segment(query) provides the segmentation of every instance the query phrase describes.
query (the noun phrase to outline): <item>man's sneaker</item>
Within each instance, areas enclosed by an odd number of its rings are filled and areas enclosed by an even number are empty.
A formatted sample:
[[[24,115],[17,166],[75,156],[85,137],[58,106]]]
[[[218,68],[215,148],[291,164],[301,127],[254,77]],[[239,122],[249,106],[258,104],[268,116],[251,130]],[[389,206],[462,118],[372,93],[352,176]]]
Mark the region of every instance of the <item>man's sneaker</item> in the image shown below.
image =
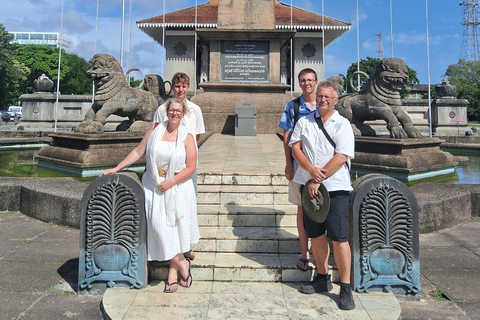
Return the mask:
[[[339,308],[343,310],[350,310],[355,308],[355,305],[352,293],[352,289],[349,283],[348,285],[341,284],[340,289],[340,297]]]
[[[310,283],[306,284],[303,284],[300,288],[300,292],[306,294],[310,294],[326,292],[331,291],[333,288],[330,278],[330,273],[325,276],[317,274],[314,279]]]

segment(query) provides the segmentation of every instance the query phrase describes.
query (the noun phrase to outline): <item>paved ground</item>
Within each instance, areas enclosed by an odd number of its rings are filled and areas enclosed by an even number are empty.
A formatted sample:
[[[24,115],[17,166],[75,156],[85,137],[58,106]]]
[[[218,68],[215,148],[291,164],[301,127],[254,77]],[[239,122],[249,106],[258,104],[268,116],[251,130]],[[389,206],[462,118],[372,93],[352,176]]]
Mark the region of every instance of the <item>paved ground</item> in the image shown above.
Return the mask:
[[[79,238],[79,230],[63,227],[41,222],[17,212],[0,212],[0,319],[102,319],[101,310],[102,297],[77,295],[77,281]],[[478,274],[480,267],[480,220],[472,220],[459,226],[430,234],[420,235],[420,260],[422,280],[421,287],[421,301],[400,301],[402,319],[480,319],[480,278]],[[347,313],[332,313],[322,317],[322,308],[317,308],[313,314],[321,318],[330,319],[341,319],[350,318]],[[267,315],[276,320],[277,305],[270,305],[262,315],[262,320]],[[232,290],[245,289],[236,293],[240,299],[251,292],[251,286],[235,286]],[[191,289],[192,293],[208,285],[208,283],[195,282]],[[159,291],[155,299],[177,298],[181,295],[172,295],[167,297]],[[217,164],[221,162],[218,157],[221,148],[217,147],[214,155]],[[279,284],[287,295],[293,287]],[[267,163],[271,156],[270,151],[263,149]],[[175,309],[186,304],[178,300],[174,303]],[[435,299],[431,296],[439,291],[441,300]],[[230,287],[216,284],[221,287],[217,289],[212,285],[211,291]],[[273,158],[278,160],[278,151],[281,147],[273,146],[277,153]],[[336,297],[336,291],[329,298],[334,304]],[[230,159],[226,153],[224,162],[229,164]],[[154,313],[147,316],[153,319],[158,319]],[[374,303],[371,308],[383,308]],[[163,284],[153,285],[157,288],[163,288]],[[202,153],[202,146],[200,159],[207,159]],[[238,319],[233,312],[230,319]],[[215,168],[214,163],[210,163],[210,169]],[[232,159],[232,166],[239,165]],[[152,305],[158,300],[149,300]],[[301,318],[312,318],[311,314]],[[333,304],[330,310],[337,310]],[[263,145],[270,145],[269,140]],[[375,319],[385,319],[379,316]],[[197,315],[201,317],[200,311]]]
[[[69,319],[103,319],[100,310],[102,296],[76,295],[79,243],[79,230],[72,229],[41,222],[17,212],[0,212],[0,315],[0,319],[48,319],[52,320]],[[480,269],[480,220],[472,220],[467,223],[453,228],[430,234],[420,235],[420,254],[422,281],[422,300],[417,302],[400,300],[402,319],[480,319],[480,279],[477,274]],[[442,300],[435,300],[431,295],[435,290],[434,284],[447,297]],[[343,319],[349,317],[339,313],[334,318]],[[207,285],[196,281],[197,288]],[[156,286],[163,288],[163,283]],[[336,299],[332,293],[332,300]],[[273,313],[276,306],[272,306]]]

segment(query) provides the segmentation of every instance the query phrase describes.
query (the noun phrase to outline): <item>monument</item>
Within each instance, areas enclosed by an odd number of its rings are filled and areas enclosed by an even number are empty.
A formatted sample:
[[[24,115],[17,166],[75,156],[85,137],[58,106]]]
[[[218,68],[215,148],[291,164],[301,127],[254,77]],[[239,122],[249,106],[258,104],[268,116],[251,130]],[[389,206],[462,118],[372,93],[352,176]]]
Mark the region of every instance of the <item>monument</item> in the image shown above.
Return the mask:
[[[384,175],[376,174],[370,174],[357,179],[353,185],[354,189],[350,208],[352,219],[352,243],[353,287],[358,292],[381,291],[407,295],[419,300],[420,293],[419,225],[417,200],[411,190],[399,181]]]
[[[154,113],[158,107],[158,100],[152,92],[144,91],[139,88],[130,88],[127,84],[120,65],[114,57],[104,54],[96,54],[90,61],[88,75],[95,80],[96,90],[93,104],[86,114],[84,120],[75,129],[76,133],[57,133],[51,134],[52,144],[41,149],[37,157],[38,161],[38,166],[77,175],[84,177],[96,176],[106,169],[114,166],[126,157],[129,153],[141,140],[146,130],[151,126]],[[115,132],[104,132],[107,120],[111,115],[115,115],[129,118],[118,125]],[[145,164],[145,159],[143,158],[130,168],[143,171]],[[164,83],[157,78],[149,87],[154,90],[159,90]]]
[[[166,79],[170,78],[177,71],[185,72],[198,83],[199,89],[197,94],[190,99],[202,108],[206,128],[211,132],[234,133],[237,102],[241,105],[255,106],[256,132],[261,134],[268,133],[275,134],[278,130],[278,123],[285,104],[294,98],[293,94],[299,95],[301,91],[296,80],[299,71],[306,67],[314,69],[321,80],[323,76],[323,43],[327,46],[350,29],[351,24],[282,3],[277,0],[210,0],[203,4],[143,20],[137,22],[137,26],[161,44],[165,42],[166,56]]]
[[[456,166],[453,156],[449,153],[440,150],[440,145],[443,141],[436,137],[423,137],[420,131],[414,127],[412,121],[409,116],[402,108],[401,90],[408,79],[406,64],[400,58],[387,58],[378,63],[372,75],[368,76],[367,88],[357,93],[341,95],[336,106],[338,112],[350,121],[355,135],[355,157],[352,161],[352,172],[354,176],[370,173],[381,173],[405,181],[419,180],[424,178],[453,173]],[[390,136],[377,136],[377,131],[365,121],[379,120],[386,125]]]
[[[85,112],[91,107],[92,99],[90,95],[58,95],[58,106],[56,105],[57,97],[53,92],[54,84],[46,75],[42,74],[39,78],[34,81],[34,85],[35,93],[21,95],[20,99],[22,103],[22,118],[17,127],[17,131],[54,131],[55,127],[59,131],[72,131],[83,120]]]
[[[144,203],[144,192],[140,182],[126,174],[112,174],[103,176],[97,179],[88,186],[83,195],[81,208],[80,227],[79,273],[78,282],[79,293],[89,293],[102,294],[107,288],[118,287],[137,288],[147,288],[147,264],[146,225]]]

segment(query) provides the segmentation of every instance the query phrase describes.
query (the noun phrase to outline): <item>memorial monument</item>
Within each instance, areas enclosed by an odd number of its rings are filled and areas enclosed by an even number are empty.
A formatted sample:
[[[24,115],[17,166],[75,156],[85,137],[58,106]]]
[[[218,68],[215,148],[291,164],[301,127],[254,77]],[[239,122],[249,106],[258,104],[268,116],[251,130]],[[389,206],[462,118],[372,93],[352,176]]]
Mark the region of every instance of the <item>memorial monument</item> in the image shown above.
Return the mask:
[[[143,20],[137,22],[137,26],[161,44],[165,42],[166,58],[165,78],[169,79],[175,72],[180,71],[187,73],[191,79],[196,79],[200,90],[190,99],[202,108],[205,124],[208,131],[225,133],[235,133],[236,107],[257,108],[251,116],[256,122],[256,133],[277,133],[279,120],[286,102],[294,98],[289,91],[297,95],[301,94],[297,79],[298,72],[306,67],[314,69],[321,80],[323,76],[323,43],[327,46],[350,29],[352,24],[285,4],[277,0],[210,0],[206,3]],[[254,129],[251,120],[248,124]]]

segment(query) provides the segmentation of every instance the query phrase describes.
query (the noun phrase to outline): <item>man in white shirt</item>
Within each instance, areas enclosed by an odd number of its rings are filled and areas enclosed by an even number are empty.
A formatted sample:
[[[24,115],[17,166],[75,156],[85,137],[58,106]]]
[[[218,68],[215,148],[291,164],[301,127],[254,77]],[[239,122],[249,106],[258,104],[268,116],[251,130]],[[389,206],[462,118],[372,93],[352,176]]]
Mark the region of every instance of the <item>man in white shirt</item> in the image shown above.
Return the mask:
[[[187,94],[189,87],[190,80],[188,75],[186,73],[176,72],[172,78],[172,86],[174,97],[185,102],[189,111],[185,113],[182,120],[184,123],[188,132],[194,136],[198,142],[201,134],[205,133],[205,129],[202,112],[199,106],[193,103],[187,99]],[[153,118],[153,123],[162,122],[168,120],[166,109],[166,104],[164,103],[157,109]],[[196,170],[192,177],[195,189],[195,193],[198,194],[197,189],[197,173]],[[193,260],[195,255],[191,249],[190,251],[184,254],[186,258]]]
[[[201,134],[205,133],[205,130],[202,112],[199,106],[193,103],[187,99],[187,94],[189,87],[190,80],[188,75],[186,73],[178,72],[174,74],[171,80],[174,97],[183,101],[187,104],[188,111],[184,116],[183,120],[186,126],[188,132],[192,134],[196,139],[198,143]],[[166,105],[162,104],[156,111],[152,122],[162,122],[168,119],[166,111]]]
[[[339,309],[350,310],[355,308],[350,281],[351,251],[348,241],[349,233],[349,214],[350,194],[352,190],[349,165],[354,156],[354,135],[349,121],[340,115],[334,108],[339,98],[332,81],[324,81],[319,83],[316,92],[316,103],[318,112],[302,117],[296,125],[290,140],[293,155],[299,165],[293,180],[303,186],[312,178],[313,182],[308,185],[308,192],[313,199],[317,194],[322,183],[330,194],[330,208],[326,220],[322,223],[318,223],[309,218],[307,214],[303,215],[305,228],[307,235],[311,240],[311,245],[318,272],[313,281],[300,287],[300,292],[308,294],[327,292],[333,289],[328,272],[328,259],[330,251],[326,236],[332,241],[335,261],[340,274],[340,298]],[[330,136],[332,141],[327,138],[326,133]],[[320,128],[322,124],[325,131]]]

